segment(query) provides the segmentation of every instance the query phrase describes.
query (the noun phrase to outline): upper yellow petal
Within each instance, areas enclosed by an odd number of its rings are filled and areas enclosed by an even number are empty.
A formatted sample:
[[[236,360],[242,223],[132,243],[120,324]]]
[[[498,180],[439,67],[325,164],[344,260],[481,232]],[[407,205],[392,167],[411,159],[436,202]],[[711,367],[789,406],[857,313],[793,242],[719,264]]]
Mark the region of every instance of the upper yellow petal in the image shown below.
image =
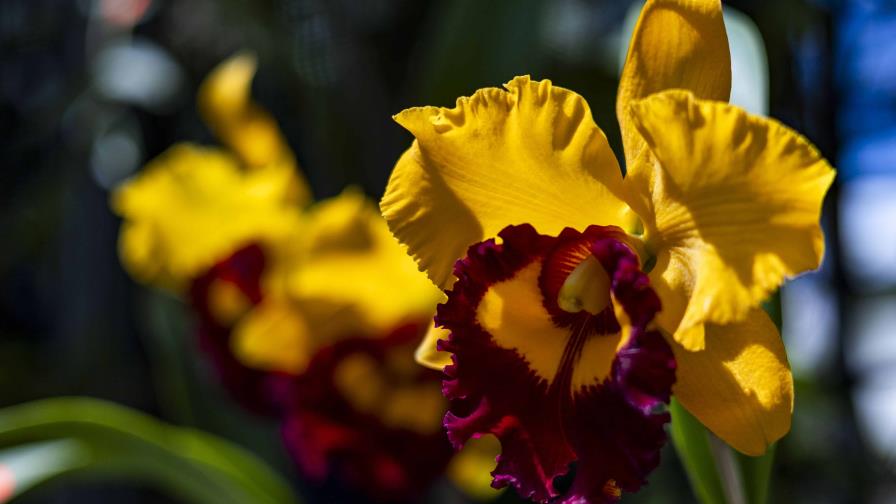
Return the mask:
[[[252,242],[271,243],[287,239],[298,231],[300,210],[297,202],[295,172],[287,167],[278,165],[246,173],[241,170],[235,159],[220,150],[179,143],[150,162],[140,173],[120,186],[112,196],[112,209],[124,219],[120,237],[120,252],[123,263],[136,279],[177,290],[208,268],[240,247]]]
[[[593,121],[588,105],[581,96],[545,81],[533,82],[527,77],[519,77],[506,84],[507,91],[496,88],[481,89],[470,98],[459,98],[454,109],[430,107],[408,109],[395,116],[395,120],[415,135],[416,141],[397,163],[381,203],[382,212],[395,236],[403,242],[436,284],[444,288],[453,283],[452,268],[455,261],[465,255],[467,246],[493,236],[509,224],[531,223],[542,234],[556,234],[567,226],[582,230],[589,224],[618,225],[627,229],[632,227],[633,216],[620,198],[622,181],[620,169],[603,133]]]
[[[705,322],[724,324],[740,321],[787,277],[819,267],[825,244],[819,222],[822,202],[835,172],[806,139],[774,120],[757,117],[724,103],[699,100],[686,91],[674,90],[657,94],[632,105],[632,118],[656,162],[636,164],[626,180],[642,198],[645,243],[658,257],[650,278],[664,305],[658,321],[667,331],[676,333],[676,340],[695,350],[702,346],[702,330],[698,327]]]
[[[417,268],[405,249],[393,237],[372,202],[357,190],[348,189],[339,196],[320,202],[309,209],[302,239],[303,252],[288,276],[288,294],[296,299],[303,300],[306,310],[317,310],[324,314],[333,310],[339,320],[329,321],[325,325],[339,325],[343,331],[352,330],[374,335],[393,329],[396,325],[412,321],[417,322],[431,317],[441,294]]]
[[[684,349],[681,345],[671,342],[678,365],[673,393],[683,406],[715,434],[739,451],[754,456],[763,454],[769,445],[779,439],[789,431],[793,406],[793,382],[784,347],[776,327],[762,310],[756,309],[742,322],[724,326],[706,324],[707,339],[706,348],[695,352]]]
[[[257,69],[257,60],[254,54],[241,52],[219,64],[206,78],[200,86],[197,100],[202,117],[219,138],[231,147],[248,164],[252,166],[263,165],[279,159],[288,148],[273,118],[265,111],[253,103],[251,96],[251,83]]]
[[[633,166],[644,144],[632,126],[628,107],[632,102],[666,89],[679,88],[690,90],[699,98],[728,101],[731,87],[731,64],[727,37],[723,21],[720,0],[648,0],[644,6],[631,39],[617,94],[617,117],[620,125],[626,156],[626,166]]]
[[[253,53],[241,52],[221,63],[207,76],[200,86],[197,99],[200,113],[205,121],[219,139],[235,152],[248,167],[257,167],[272,164],[285,164],[298,171],[293,154],[273,117],[253,101],[251,95],[251,84],[257,69],[257,59]],[[304,180],[297,175],[303,203],[310,201],[310,192]]]
[[[257,57],[251,52],[240,52],[218,64],[206,77],[200,85],[197,97],[199,110],[207,124],[214,129],[226,126],[236,118],[243,114],[246,109],[252,106],[251,91],[251,84],[257,69]]]

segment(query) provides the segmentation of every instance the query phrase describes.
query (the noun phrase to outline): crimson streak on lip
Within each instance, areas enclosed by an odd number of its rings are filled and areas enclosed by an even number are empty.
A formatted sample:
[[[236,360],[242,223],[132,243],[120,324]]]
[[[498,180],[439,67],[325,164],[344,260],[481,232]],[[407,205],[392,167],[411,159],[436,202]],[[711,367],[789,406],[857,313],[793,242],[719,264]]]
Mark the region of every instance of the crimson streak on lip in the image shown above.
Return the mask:
[[[671,350],[660,334],[646,327],[661,306],[633,252],[620,240],[621,230],[593,225],[582,233],[567,228],[557,237],[539,235],[531,225],[509,226],[499,233],[502,243],[489,240],[472,246],[455,267],[456,282],[445,304],[439,306],[435,322],[451,331],[450,339],[440,341],[440,348],[453,354],[453,364],[446,367],[443,391],[452,404],[445,420],[450,440],[457,447],[473,436],[492,433],[501,441],[502,449],[494,475],[493,487],[514,486],[521,495],[544,503],[557,497],[565,504],[617,501],[622,490],[635,491],[645,483],[646,475],[659,464],[659,451],[666,439],[663,426],[669,419],[668,413],[656,413],[668,402],[675,377],[675,361]],[[509,279],[538,260],[543,263],[539,281],[542,302],[554,325],[569,329],[562,358],[553,380],[539,376],[517,350],[500,347],[477,319],[478,307],[491,286]],[[575,264],[570,257],[595,256],[610,276],[613,298],[621,305],[632,325],[629,339],[617,350],[608,374],[601,382],[573,388],[572,375],[580,360],[583,346],[588,339],[616,334],[621,329],[611,306],[595,316],[583,311],[573,315],[557,308],[556,293]],[[574,461],[579,465],[571,488],[562,497],[553,484],[554,478],[566,474]]]

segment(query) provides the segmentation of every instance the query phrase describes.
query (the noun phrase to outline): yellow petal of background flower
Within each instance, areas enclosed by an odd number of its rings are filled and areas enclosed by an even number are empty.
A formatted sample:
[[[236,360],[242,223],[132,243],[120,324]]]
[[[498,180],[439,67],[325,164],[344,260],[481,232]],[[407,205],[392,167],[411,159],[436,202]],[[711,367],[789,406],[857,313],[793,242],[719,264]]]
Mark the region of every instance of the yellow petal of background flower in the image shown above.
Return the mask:
[[[287,166],[275,165],[249,172],[241,170],[236,160],[221,150],[179,143],[152,161],[136,176],[120,186],[112,196],[112,209],[124,219],[119,241],[120,255],[125,266],[137,280],[179,290],[190,280],[243,245],[253,242],[271,243],[286,240],[298,232],[300,209],[298,205],[295,172]]]
[[[273,117],[253,101],[251,95],[251,84],[257,69],[257,59],[253,53],[241,52],[219,64],[201,84],[197,98],[200,114],[216,136],[236,153],[248,167],[257,167],[272,164],[284,164],[297,171],[301,200],[304,204],[310,201],[310,191],[304,179],[300,178],[294,156]]]
[[[298,309],[286,300],[267,299],[248,313],[235,328],[232,336],[231,347],[234,354],[241,362],[250,367],[266,371],[277,371],[295,374],[301,373],[308,364],[315,346],[314,332]]]
[[[503,493],[496,489],[491,486],[493,477],[491,473],[496,467],[496,459],[501,453],[500,443],[495,436],[486,435],[468,441],[450,462],[446,470],[447,476],[454,484],[468,495],[479,501],[494,499]]]
[[[416,350],[414,355],[416,362],[428,368],[440,371],[452,362],[450,352],[438,351],[437,344],[438,340],[447,340],[450,333],[448,330],[437,327],[431,322],[429,328],[420,344]]]
[[[200,113],[205,121],[218,137],[230,147],[248,164],[252,166],[264,165],[277,160],[289,150],[276,123],[268,113],[253,103],[251,96],[251,83],[257,69],[257,60],[254,54],[243,52],[232,57],[218,65],[201,84],[197,98]]]
[[[494,236],[509,224],[531,223],[541,234],[557,234],[566,226],[583,230],[588,224],[617,225],[629,229],[633,216],[619,197],[622,179],[620,169],[602,131],[594,123],[589,107],[582,97],[568,90],[552,86],[549,81],[532,82],[528,77],[519,77],[506,84],[507,91],[497,88],[480,89],[471,97],[458,99],[455,108],[424,107],[408,109],[395,116],[396,121],[415,135],[416,141],[397,163],[381,203],[381,208],[391,230],[414,256],[436,284],[444,288],[453,282],[452,267],[455,261],[464,256],[469,245]]]
[[[649,275],[664,304],[659,322],[667,331],[676,333],[676,339],[692,349],[702,348],[699,326],[705,322],[724,324],[740,321],[787,277],[819,267],[825,244],[819,222],[822,203],[835,171],[803,137],[775,121],[754,116],[726,103],[697,100],[687,91],[675,90],[657,94],[632,105],[633,121],[656,159],[655,163],[637,165],[629,178],[639,186],[651,188],[644,196],[649,212],[642,215],[647,247],[657,254],[657,264]]]
[[[756,456],[764,453],[768,445],[779,439],[789,431],[793,406],[793,382],[784,347],[776,327],[762,309],[752,310],[744,322],[722,326],[706,324],[706,349],[692,352],[671,341],[677,363],[677,379],[672,392],[683,406],[719,437],[736,449],[746,454]]]
[[[339,196],[318,203],[309,210],[302,240],[305,250],[299,267],[294,268],[288,280],[289,293],[293,298],[304,301],[305,310],[320,311],[339,310],[341,322],[347,328],[379,336],[381,332],[394,329],[397,324],[420,321],[431,317],[442,294],[418,269],[404,247],[395,240],[373,203],[357,190],[348,189]]]
[[[644,144],[630,123],[629,106],[632,102],[663,90],[674,88],[688,89],[701,98],[728,101],[731,85],[731,66],[728,42],[723,21],[720,0],[648,0],[643,8],[630,43],[617,94],[617,117],[620,125],[626,156],[626,166],[633,166]]]

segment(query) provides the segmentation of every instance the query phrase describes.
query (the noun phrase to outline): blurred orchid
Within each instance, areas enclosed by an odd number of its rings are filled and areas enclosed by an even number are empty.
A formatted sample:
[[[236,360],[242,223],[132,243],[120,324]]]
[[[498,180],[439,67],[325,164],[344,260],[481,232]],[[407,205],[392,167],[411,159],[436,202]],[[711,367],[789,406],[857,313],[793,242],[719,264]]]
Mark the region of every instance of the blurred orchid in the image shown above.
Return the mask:
[[[525,76],[458,100],[455,108],[421,107],[401,111],[394,119],[416,138],[397,163],[380,206],[390,228],[447,297],[417,358],[448,375],[442,389],[452,404],[444,422],[455,447],[484,434],[496,435],[502,448],[492,485],[512,486],[531,499],[572,503],[616,501],[623,491],[637,491],[659,461],[670,394],[719,437],[741,452],[757,456],[789,430],[794,387],[780,335],[759,304],[788,277],[819,267],[824,246],[819,220],[822,200],[835,172],[806,139],[774,120],[753,116],[727,103],[731,81],[728,45],[719,0],[653,0],[646,2],[631,41],[616,100],[625,154],[625,175],[581,95]],[[579,462],[571,487],[562,494],[552,483]]]
[[[440,425],[446,403],[440,392],[438,373],[415,365],[413,354],[441,295],[392,236],[373,203],[351,187],[336,197],[313,203],[293,155],[270,115],[250,99],[250,86],[257,64],[252,56],[241,54],[219,65],[202,84],[198,99],[202,116],[230,150],[186,144],[173,146],[115,192],[111,205],[124,219],[119,243],[122,262],[136,279],[188,296],[198,316],[201,345],[212,358],[225,385],[246,407],[281,417],[284,441],[306,477],[317,482],[333,479],[347,482],[359,491],[382,501],[402,501],[419,495],[451,464],[482,464],[482,456],[454,457]]]

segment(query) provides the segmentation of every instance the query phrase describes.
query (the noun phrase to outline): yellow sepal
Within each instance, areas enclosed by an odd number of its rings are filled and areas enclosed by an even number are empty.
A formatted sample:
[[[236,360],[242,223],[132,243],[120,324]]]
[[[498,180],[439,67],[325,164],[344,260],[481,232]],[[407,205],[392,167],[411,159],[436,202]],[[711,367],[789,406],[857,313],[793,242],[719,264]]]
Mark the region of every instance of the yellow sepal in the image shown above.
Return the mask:
[[[728,42],[723,20],[720,0],[648,0],[643,8],[631,39],[618,90],[616,111],[622,135],[626,158],[626,166],[631,170],[643,149],[643,141],[631,123],[629,108],[633,102],[660,91],[675,88],[688,89],[700,98],[727,101],[731,87],[731,65]]]
[[[715,434],[736,449],[748,455],[757,456],[763,454],[769,445],[784,436],[790,428],[793,405],[793,381],[784,347],[777,329],[764,311],[757,309],[750,312],[743,322],[721,326],[713,324],[706,324],[706,347],[699,351],[688,351],[674,341],[670,341],[678,365],[673,393],[683,406]]]

